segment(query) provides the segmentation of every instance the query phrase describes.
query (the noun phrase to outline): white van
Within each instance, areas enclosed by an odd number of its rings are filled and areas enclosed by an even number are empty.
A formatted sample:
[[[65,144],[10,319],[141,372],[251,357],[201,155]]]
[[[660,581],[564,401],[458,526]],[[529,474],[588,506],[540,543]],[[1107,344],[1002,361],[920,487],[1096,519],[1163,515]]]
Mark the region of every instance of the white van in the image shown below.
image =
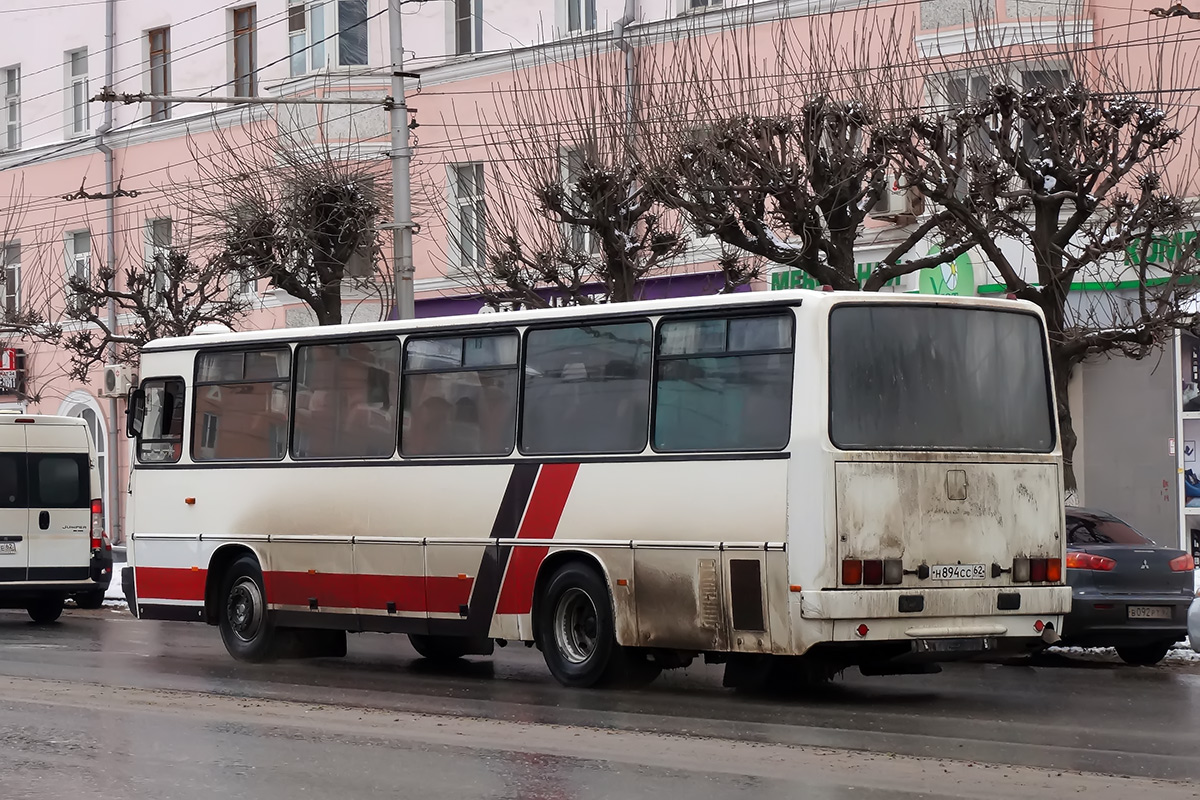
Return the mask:
[[[95,447],[84,419],[65,417],[0,413],[0,608],[25,608],[37,624],[57,621],[69,597],[81,608],[100,608],[112,576],[112,545],[105,531],[100,478]]]

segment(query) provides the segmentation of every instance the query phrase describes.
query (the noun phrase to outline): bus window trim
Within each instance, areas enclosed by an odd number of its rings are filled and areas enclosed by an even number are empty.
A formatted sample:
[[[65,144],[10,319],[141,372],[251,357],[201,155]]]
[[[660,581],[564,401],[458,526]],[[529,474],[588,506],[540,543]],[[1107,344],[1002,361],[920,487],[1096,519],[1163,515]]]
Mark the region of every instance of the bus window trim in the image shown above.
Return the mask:
[[[296,345],[286,342],[274,342],[268,343],[250,342],[244,345],[224,345],[212,347],[198,347],[194,349],[192,394],[193,404],[187,447],[189,459],[195,463],[230,464],[234,463],[265,464],[279,463],[290,458],[290,446],[292,431],[291,419],[294,415],[295,389],[293,361],[295,357]],[[199,365],[202,356],[212,353],[223,352],[263,352],[286,349],[289,353],[289,375],[286,379],[289,387],[289,419],[286,427],[288,439],[287,444],[279,458],[269,458],[255,459],[239,458],[225,459],[221,458],[197,459],[193,448],[196,432],[196,411],[199,407],[197,394],[202,387],[235,385],[270,384],[283,382],[280,378],[233,381],[199,381]]]

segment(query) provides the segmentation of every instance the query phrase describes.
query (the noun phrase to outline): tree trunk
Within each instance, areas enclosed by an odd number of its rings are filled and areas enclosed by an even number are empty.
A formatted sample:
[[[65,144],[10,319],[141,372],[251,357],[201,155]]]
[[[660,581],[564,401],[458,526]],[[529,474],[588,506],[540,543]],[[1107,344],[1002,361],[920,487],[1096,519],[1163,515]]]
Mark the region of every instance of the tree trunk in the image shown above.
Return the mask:
[[[1063,475],[1065,491],[1069,493],[1076,492],[1077,484],[1073,460],[1078,438],[1074,428],[1070,409],[1069,386],[1073,370],[1075,365],[1052,347],[1051,362],[1057,407],[1057,413],[1060,430],[1060,438],[1064,470]]]

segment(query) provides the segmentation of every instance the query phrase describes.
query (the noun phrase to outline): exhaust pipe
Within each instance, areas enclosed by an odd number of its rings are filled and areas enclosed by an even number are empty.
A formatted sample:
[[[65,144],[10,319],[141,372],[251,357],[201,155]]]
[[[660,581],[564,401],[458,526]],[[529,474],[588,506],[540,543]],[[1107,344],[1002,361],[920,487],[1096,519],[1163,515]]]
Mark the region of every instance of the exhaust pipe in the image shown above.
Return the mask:
[[[1057,633],[1052,625],[1047,625],[1043,630],[1041,636],[1044,643],[1048,646],[1053,646],[1061,641],[1061,636]]]

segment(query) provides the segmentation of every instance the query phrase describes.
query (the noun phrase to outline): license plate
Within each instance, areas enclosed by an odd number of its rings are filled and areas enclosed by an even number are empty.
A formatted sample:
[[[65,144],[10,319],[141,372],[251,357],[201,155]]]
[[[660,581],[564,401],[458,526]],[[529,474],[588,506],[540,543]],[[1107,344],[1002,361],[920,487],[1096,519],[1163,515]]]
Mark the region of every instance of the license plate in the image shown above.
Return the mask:
[[[1168,606],[1128,606],[1127,611],[1128,619],[1163,619],[1168,620],[1172,619],[1172,609]]]
[[[915,651],[919,653],[965,653],[986,652],[995,649],[995,639],[988,637],[975,637],[971,638],[923,639],[916,640]]]
[[[955,565],[935,565],[930,568],[930,577],[935,580],[981,580],[987,577],[985,565],[981,564],[957,564]]]
[[[12,554],[16,554],[17,550],[17,542],[0,542],[0,555]]]

